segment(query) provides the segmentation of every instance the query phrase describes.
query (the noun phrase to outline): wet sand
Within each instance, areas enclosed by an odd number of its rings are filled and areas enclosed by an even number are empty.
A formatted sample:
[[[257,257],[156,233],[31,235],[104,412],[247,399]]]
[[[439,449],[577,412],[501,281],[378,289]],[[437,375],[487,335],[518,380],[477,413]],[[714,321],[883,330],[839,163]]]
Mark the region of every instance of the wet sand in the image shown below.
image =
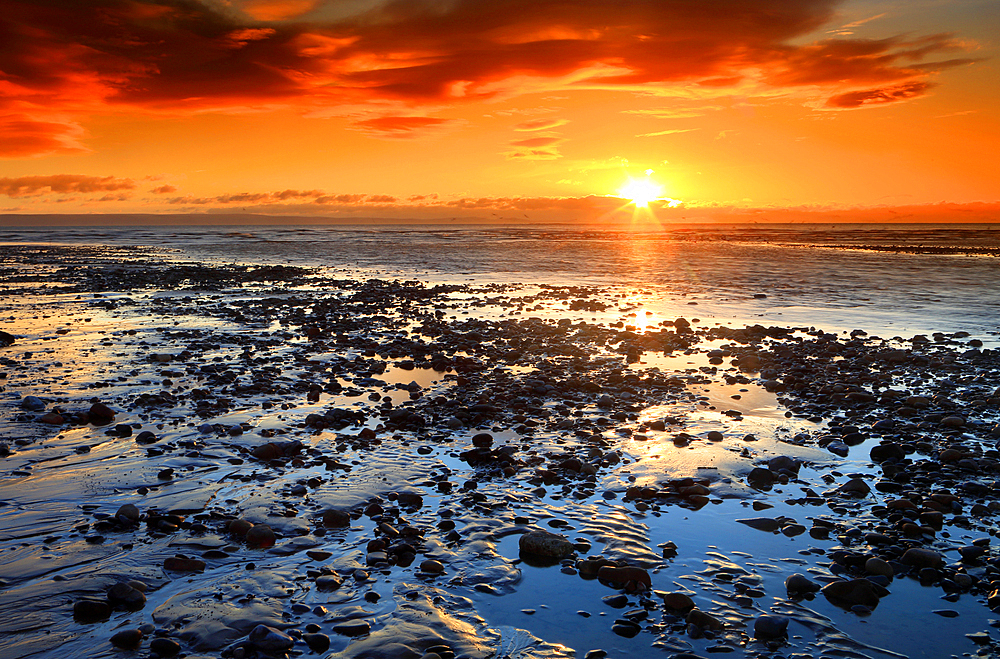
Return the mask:
[[[4,298],[0,355],[0,469],[0,652],[4,657],[123,656],[251,657],[290,654],[324,657],[595,657],[699,655],[884,657],[995,653],[990,606],[999,606],[995,526],[1000,355],[961,333],[887,339],[863,334],[833,335],[806,327],[709,326],[690,316],[648,317],[600,287],[444,284],[339,278],[311,268],[180,265],[139,249],[3,248]],[[539,546],[523,540],[541,530],[564,537]]]

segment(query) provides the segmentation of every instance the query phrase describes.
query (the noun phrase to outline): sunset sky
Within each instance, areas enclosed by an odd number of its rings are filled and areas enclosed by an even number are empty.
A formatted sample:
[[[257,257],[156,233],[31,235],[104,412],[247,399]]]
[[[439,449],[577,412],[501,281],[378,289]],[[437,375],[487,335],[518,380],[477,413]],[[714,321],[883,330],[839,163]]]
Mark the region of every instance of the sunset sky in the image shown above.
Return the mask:
[[[333,217],[593,221],[615,217],[634,194],[620,192],[630,179],[655,188],[650,211],[661,219],[789,218],[821,209],[838,219],[959,219],[1000,221],[1000,2],[993,0],[175,0],[0,0],[0,215],[16,213],[256,213]]]

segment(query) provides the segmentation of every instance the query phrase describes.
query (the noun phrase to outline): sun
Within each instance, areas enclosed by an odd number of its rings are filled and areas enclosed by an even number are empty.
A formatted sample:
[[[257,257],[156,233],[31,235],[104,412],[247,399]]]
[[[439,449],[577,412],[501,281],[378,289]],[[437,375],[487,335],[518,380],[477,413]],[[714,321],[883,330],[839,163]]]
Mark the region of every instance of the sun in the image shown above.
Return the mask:
[[[620,188],[618,192],[620,197],[631,199],[634,204],[638,207],[647,207],[650,202],[659,199],[662,194],[662,187],[658,185],[648,178],[644,179],[638,179],[630,178],[627,183]]]

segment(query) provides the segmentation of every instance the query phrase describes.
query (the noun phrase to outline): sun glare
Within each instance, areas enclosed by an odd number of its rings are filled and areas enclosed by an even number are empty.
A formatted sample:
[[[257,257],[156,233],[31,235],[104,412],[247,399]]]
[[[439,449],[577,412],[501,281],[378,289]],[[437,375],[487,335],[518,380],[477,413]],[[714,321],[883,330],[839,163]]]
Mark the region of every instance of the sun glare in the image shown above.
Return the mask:
[[[619,190],[619,196],[624,198],[631,199],[634,204],[638,207],[647,207],[648,203],[657,199],[662,195],[662,187],[648,179],[631,179],[623,186]]]

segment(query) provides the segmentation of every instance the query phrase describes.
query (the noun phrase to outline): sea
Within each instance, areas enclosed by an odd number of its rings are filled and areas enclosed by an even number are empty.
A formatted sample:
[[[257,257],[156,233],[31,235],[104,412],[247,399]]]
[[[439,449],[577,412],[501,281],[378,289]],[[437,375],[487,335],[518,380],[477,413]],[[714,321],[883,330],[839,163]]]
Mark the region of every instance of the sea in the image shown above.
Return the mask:
[[[707,323],[775,325],[816,328],[839,333],[861,330],[886,338],[965,332],[994,347],[1000,345],[1000,224],[682,224],[639,228],[586,225],[415,225],[366,223],[353,225],[93,226],[0,228],[0,244],[51,244],[146,248],[167,259],[218,264],[279,264],[323,268],[352,277],[422,280],[429,283],[516,284],[599,287],[659,315],[681,315]]]

